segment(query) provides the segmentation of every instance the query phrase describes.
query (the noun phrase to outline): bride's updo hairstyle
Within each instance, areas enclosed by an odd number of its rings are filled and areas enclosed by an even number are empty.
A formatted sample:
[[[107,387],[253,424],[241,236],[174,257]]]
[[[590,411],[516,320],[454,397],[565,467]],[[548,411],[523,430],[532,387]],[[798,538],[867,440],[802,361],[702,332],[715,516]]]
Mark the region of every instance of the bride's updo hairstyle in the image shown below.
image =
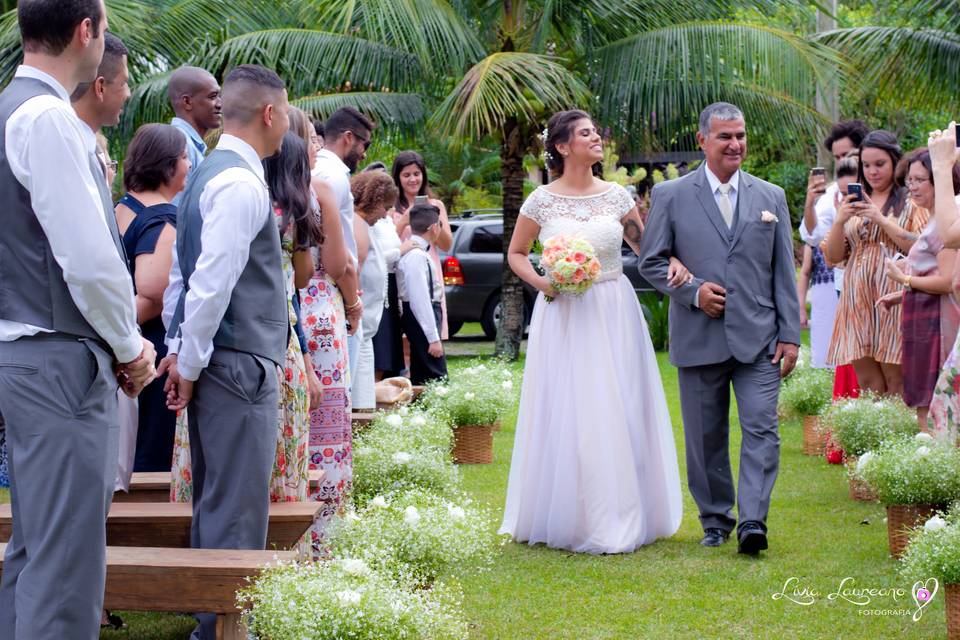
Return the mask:
[[[547,136],[544,142],[547,168],[553,174],[558,176],[563,174],[564,168],[564,159],[555,145],[569,142],[573,133],[573,128],[576,122],[582,119],[588,119],[592,121],[592,117],[587,113],[581,110],[566,110],[554,114],[547,123]]]

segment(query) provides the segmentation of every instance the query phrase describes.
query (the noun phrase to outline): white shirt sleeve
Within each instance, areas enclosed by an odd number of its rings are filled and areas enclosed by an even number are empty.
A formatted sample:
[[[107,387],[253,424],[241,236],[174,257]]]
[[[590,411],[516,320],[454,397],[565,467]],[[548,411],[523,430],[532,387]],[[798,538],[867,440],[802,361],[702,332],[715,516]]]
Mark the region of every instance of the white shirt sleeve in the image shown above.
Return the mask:
[[[256,183],[253,174],[245,169],[233,168],[225,171],[207,183],[201,195],[199,205],[203,221],[201,236],[202,249],[190,279],[189,289],[186,295],[183,320],[180,325],[178,365],[179,372],[188,380],[196,380],[208,363],[213,351],[213,340],[228,306],[234,289],[248,261],[251,242],[263,227],[268,210],[264,189]]]
[[[113,211],[105,212],[98,188],[90,171],[89,158],[76,122],[70,121],[73,116],[57,105],[62,101],[52,97],[39,97],[32,100],[50,100],[50,107],[43,109],[23,109],[7,121],[5,150],[13,175],[30,192],[32,204],[39,223],[47,237],[54,259],[61,268],[69,292],[79,311],[93,329],[110,347],[119,363],[135,360],[142,352],[142,341],[138,329],[132,279],[124,262],[118,253],[104,215],[114,215]]]
[[[813,231],[808,231],[805,224],[801,218],[799,231],[802,241],[813,247],[818,247],[823,242],[832,226],[836,216],[836,211],[834,207],[834,198],[837,191],[836,182],[816,201],[814,207],[817,223]]]
[[[428,262],[431,258],[423,251],[416,251],[409,254],[399,263],[399,267],[403,270],[403,274],[407,298],[412,311],[429,343],[439,342],[440,338],[433,309],[428,282],[425,276],[429,267]]]
[[[179,300],[183,290],[183,285],[182,274],[179,267],[177,246],[175,241],[172,247],[172,265],[167,288],[165,289],[163,297],[163,307],[161,316],[165,330],[169,331],[170,326]],[[168,354],[175,354],[179,352],[179,348],[180,342],[179,338],[166,338],[166,342],[168,346]]]

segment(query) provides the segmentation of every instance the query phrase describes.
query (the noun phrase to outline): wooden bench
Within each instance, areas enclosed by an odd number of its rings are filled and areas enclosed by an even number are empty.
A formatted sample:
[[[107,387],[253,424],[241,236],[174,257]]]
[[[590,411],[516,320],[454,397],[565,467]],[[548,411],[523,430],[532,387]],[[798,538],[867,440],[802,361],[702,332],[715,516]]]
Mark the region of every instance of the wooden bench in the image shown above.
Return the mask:
[[[281,560],[288,562],[295,559],[295,553],[288,551],[253,551],[153,548],[107,547],[107,568],[104,607],[113,610],[184,612],[204,611],[217,614],[217,640],[245,640],[247,636],[236,603],[236,592],[248,585],[247,578],[256,576],[265,565]],[[0,570],[6,546],[4,542],[0,547]]]
[[[106,524],[107,545],[122,547],[159,547],[188,548],[190,544],[190,532],[192,517],[192,505],[188,503],[113,503]],[[321,502],[289,502],[285,503],[271,503],[267,545],[268,549],[292,549],[313,523],[323,506]],[[12,528],[11,504],[2,504],[0,508],[0,542],[8,542]]]
[[[145,503],[168,502],[170,498],[170,490],[171,476],[170,472],[137,472],[132,474],[129,492],[119,491],[115,492],[113,502],[134,502]],[[309,483],[311,487],[317,487],[325,476],[325,471],[321,469],[310,470]]]

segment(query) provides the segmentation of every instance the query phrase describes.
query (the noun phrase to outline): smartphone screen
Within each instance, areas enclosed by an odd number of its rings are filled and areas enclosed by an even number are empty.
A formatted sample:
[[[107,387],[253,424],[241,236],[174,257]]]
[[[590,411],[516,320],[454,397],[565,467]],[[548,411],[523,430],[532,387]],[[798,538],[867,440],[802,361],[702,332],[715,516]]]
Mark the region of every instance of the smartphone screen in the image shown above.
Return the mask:
[[[821,167],[815,167],[811,169],[811,175],[817,177],[821,177],[821,178],[825,177],[825,168]]]
[[[855,201],[862,202],[863,198],[862,185],[858,183],[850,183],[847,187],[847,195],[852,195],[856,196]]]

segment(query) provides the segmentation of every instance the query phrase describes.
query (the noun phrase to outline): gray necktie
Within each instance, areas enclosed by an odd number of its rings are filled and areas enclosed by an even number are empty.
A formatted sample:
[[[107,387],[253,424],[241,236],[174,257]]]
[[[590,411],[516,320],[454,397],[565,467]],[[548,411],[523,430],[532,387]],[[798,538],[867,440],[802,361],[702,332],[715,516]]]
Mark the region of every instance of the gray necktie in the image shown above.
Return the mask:
[[[733,210],[732,203],[729,196],[732,186],[728,183],[719,185],[720,198],[719,198],[718,204],[721,214],[728,228],[732,228],[733,218]]]

